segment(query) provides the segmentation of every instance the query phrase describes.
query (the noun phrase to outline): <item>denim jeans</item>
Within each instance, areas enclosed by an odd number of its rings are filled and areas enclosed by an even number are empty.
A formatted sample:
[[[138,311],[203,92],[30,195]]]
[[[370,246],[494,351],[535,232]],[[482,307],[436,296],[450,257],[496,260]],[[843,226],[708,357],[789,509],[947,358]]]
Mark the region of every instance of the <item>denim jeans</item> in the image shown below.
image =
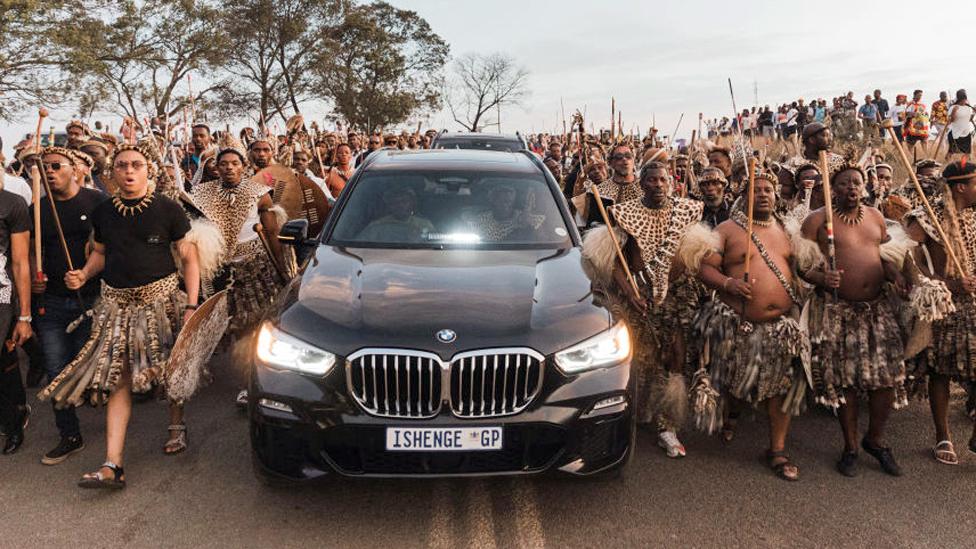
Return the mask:
[[[68,297],[47,294],[43,295],[44,316],[34,312],[34,325],[41,349],[44,367],[49,380],[53,380],[79,352],[88,339],[91,331],[91,318],[87,318],[71,333],[66,333],[67,327],[93,305],[95,298],[85,299],[83,307],[76,296]],[[54,409],[56,425],[62,437],[75,437],[80,435],[79,422],[74,408]]]

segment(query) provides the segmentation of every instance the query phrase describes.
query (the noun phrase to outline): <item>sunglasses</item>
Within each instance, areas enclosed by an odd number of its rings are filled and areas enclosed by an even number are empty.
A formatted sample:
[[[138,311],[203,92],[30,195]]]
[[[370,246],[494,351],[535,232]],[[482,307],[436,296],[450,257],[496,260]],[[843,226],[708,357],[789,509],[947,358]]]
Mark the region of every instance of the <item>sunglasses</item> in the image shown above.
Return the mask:
[[[49,162],[45,164],[45,168],[49,168],[53,171],[60,171],[62,168],[71,166],[71,164],[56,162]]]
[[[634,158],[633,154],[628,153],[624,153],[622,154],[615,154],[611,156],[612,161],[613,160],[622,160],[624,159],[631,160]]]
[[[147,166],[146,162],[138,161],[129,162],[125,161],[119,161],[114,164],[114,168],[121,171],[125,171],[130,167],[134,170],[139,170]]]

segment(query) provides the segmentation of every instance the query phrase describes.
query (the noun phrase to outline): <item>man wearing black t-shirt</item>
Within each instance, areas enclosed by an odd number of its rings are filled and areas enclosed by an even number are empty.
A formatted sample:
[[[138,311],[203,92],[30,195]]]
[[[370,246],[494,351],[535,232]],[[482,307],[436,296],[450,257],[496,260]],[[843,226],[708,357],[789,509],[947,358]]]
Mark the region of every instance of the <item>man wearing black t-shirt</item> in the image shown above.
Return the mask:
[[[24,428],[29,412],[15,348],[31,337],[29,239],[30,221],[26,203],[21,197],[8,191],[0,190],[0,335],[4,339],[0,347],[0,426],[6,436],[2,451],[4,455],[12,454],[20,448],[24,439]]]
[[[83,266],[67,272],[63,279],[68,289],[78,290],[100,273],[103,281],[101,298],[93,313],[91,336],[80,352],[38,396],[43,399],[51,399],[60,408],[88,402],[95,405],[107,404],[106,431],[106,460],[99,469],[82,477],[78,485],[84,488],[121,488],[125,486],[123,459],[127,428],[132,409],[132,391],[146,391],[155,386],[163,387],[170,398],[170,438],[165,445],[167,454],[186,450],[186,427],[183,421],[183,401],[187,395],[173,395],[167,382],[172,367],[168,362],[170,350],[181,327],[197,306],[200,285],[199,264],[196,247],[185,238],[191,227],[187,215],[179,204],[154,192],[149,182],[157,173],[159,167],[152,163],[154,143],[145,142],[135,145],[121,145],[113,159],[113,177],[120,191],[113,198],[96,206],[91,217],[95,242],[92,252]],[[180,278],[172,251],[174,247],[181,257],[186,293],[180,290]]]
[[[76,292],[68,290],[64,282],[64,275],[70,270],[59,236],[50,200],[45,199],[41,205],[41,240],[44,277],[40,280],[32,279],[32,288],[35,304],[44,307],[45,315],[35,315],[35,325],[41,347],[46,375],[53,380],[79,352],[90,335],[91,319],[85,316],[85,312],[91,309],[99,294],[100,278],[96,276]],[[96,206],[107,198],[98,190],[83,188],[78,185],[71,151],[50,147],[42,151],[45,174],[66,244],[71,256],[71,266],[82,266],[86,260],[86,250],[92,231],[91,215]],[[45,465],[59,464],[85,447],[74,407],[66,407],[53,411],[61,442],[40,460]],[[69,332],[69,326],[78,318],[83,318],[82,322]]]

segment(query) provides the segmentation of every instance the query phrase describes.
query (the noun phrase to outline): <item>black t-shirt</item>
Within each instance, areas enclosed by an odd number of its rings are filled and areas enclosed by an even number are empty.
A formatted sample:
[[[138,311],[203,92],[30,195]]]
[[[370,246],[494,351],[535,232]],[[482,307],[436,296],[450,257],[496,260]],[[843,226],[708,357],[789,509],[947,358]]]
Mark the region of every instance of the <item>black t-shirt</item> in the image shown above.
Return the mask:
[[[92,232],[92,216],[96,207],[108,198],[101,192],[93,189],[81,188],[73,198],[65,201],[55,200],[55,205],[74,268],[81,269],[86,263],[85,249]],[[74,294],[64,284],[64,275],[68,270],[68,266],[52,214],[49,200],[44,196],[41,203],[41,235],[43,270],[48,279],[47,286],[47,293],[66,297]],[[96,276],[86,282],[81,291],[84,296],[91,297],[99,294],[100,284],[100,276]],[[33,220],[33,210],[30,218]]]
[[[31,223],[26,203],[22,197],[3,189],[0,193],[0,264],[2,264],[3,274],[0,284],[0,306],[16,302],[16,292],[14,287],[11,254],[11,235],[30,231]]]
[[[163,196],[155,195],[150,205],[141,212],[125,216],[117,210],[112,200],[106,200],[96,207],[92,216],[95,241],[105,245],[105,265],[102,276],[106,283],[115,288],[128,288],[142,286],[161,279],[177,271],[170,245],[183,238],[190,229],[189,219],[180,204]],[[140,200],[123,200],[124,205],[131,206],[138,204]]]

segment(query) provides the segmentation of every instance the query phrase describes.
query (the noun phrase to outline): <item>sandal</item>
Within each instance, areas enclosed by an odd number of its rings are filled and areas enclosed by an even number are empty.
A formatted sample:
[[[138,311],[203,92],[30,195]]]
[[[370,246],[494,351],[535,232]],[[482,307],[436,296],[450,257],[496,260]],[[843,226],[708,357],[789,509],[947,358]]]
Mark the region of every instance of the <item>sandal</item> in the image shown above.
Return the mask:
[[[787,455],[785,450],[777,451],[767,450],[766,455],[767,462],[771,469],[775,472],[776,476],[784,480],[793,482],[799,480],[799,472],[798,468]],[[787,472],[788,467],[793,469],[792,475]]]
[[[78,482],[79,487],[87,489],[121,489],[125,487],[126,483],[124,476],[124,468],[110,461],[106,461],[102,465],[99,470],[84,475]],[[112,477],[110,478],[103,475],[101,469],[109,469],[112,473]]]
[[[172,434],[175,430],[176,434],[171,436],[164,446],[164,454],[169,455],[175,455],[183,452],[188,449],[187,436],[187,426],[184,424],[175,424],[169,426],[168,429]]]
[[[936,444],[933,450],[933,456],[937,462],[949,465],[959,465],[958,457],[954,449],[952,442],[948,440],[943,440]]]

